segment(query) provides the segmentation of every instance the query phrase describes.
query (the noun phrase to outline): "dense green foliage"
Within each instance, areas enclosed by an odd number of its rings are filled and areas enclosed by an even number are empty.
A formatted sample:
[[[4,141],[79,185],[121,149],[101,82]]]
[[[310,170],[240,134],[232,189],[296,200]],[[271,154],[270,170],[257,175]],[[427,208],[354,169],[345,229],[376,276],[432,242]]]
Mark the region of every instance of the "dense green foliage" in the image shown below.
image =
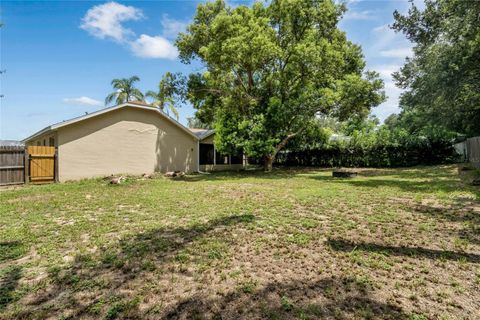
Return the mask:
[[[115,79],[112,80],[111,84],[115,91],[111,93],[106,97],[105,101],[105,105],[110,104],[113,100],[118,105],[127,102],[136,100],[140,101],[144,101],[144,96],[140,90],[134,87],[134,83],[140,80],[138,76],[133,76],[129,78]]]
[[[425,10],[418,9],[413,3],[407,15],[402,15],[395,11],[395,22],[392,28],[403,33],[415,44],[413,58],[407,59],[406,63],[395,76],[397,85],[407,90],[401,96],[400,105],[403,110],[400,119],[401,124],[413,133],[435,130],[448,130],[469,135],[480,135],[480,1],[450,0],[425,0]]]
[[[375,72],[365,72],[365,64],[360,47],[347,40],[345,33],[337,27],[345,8],[331,0],[275,0],[267,5],[257,2],[251,7],[241,6],[234,8],[228,7],[223,0],[198,5],[193,24],[176,40],[182,62],[198,61],[207,67],[205,72],[190,75],[188,83],[188,99],[198,111],[197,115],[203,123],[212,123],[216,131],[215,142],[218,150],[225,153],[231,153],[241,149],[249,156],[264,158],[268,170],[277,153],[293,138],[300,135],[312,125],[317,115],[330,115],[344,120],[353,115],[365,115],[384,100],[383,83]]]
[[[311,143],[299,145],[289,144],[286,151],[278,153],[276,164],[299,166],[317,166],[328,167],[332,166],[359,167],[396,167],[422,165],[429,165],[455,162],[459,158],[452,145],[453,136],[444,134],[424,136],[412,135],[403,129],[397,129],[391,130],[387,125],[377,126],[378,121],[374,118],[357,124],[355,129],[352,123],[343,124],[343,132],[349,132],[349,136],[342,136],[338,139],[316,139],[322,142],[315,145]]]
[[[190,128],[196,128],[207,129],[211,129],[210,125],[201,121],[199,118],[194,116],[195,117],[191,117],[187,118],[187,127]]]
[[[450,163],[457,161],[458,156],[449,141],[416,137],[402,144],[389,141],[382,142],[365,148],[359,146],[338,144],[326,145],[321,148],[299,151],[287,151],[281,152],[277,155],[276,164],[292,166],[309,166],[332,167],[404,167],[420,165],[428,165]]]

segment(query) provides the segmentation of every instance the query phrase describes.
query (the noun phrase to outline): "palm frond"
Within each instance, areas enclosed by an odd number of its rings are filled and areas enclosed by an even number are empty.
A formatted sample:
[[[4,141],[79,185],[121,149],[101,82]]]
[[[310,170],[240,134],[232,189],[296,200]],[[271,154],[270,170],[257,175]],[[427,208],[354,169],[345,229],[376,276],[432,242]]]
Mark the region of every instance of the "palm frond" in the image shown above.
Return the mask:
[[[117,92],[112,92],[114,93],[110,93],[105,99],[105,105],[107,105],[111,103],[115,98],[117,94]]]
[[[175,117],[178,122],[179,119],[179,113],[177,109],[175,108],[173,104],[169,104],[169,108],[175,116]]]
[[[105,104],[110,104],[115,98],[117,104],[121,104],[127,102],[131,100],[137,100],[144,101],[144,96],[142,92],[138,89],[133,87],[133,83],[140,80],[138,76],[133,76],[129,78],[113,79],[111,82],[112,87],[117,90],[116,91],[108,95],[105,100]]]
[[[138,76],[134,75],[135,76],[132,76],[128,79],[131,84],[134,82],[140,81],[140,78]]]
[[[129,101],[128,96],[125,92],[120,92],[117,97],[116,103],[118,104],[116,105],[122,104]]]
[[[144,96],[142,92],[138,89],[136,88],[132,88],[130,94],[130,96],[137,100],[142,101],[144,101]]]
[[[146,92],[145,95],[147,97],[153,98],[154,99],[158,99],[158,94],[154,91],[150,90]]]
[[[163,106],[161,102],[162,101],[156,100],[152,102],[151,105],[160,109],[163,110]]]

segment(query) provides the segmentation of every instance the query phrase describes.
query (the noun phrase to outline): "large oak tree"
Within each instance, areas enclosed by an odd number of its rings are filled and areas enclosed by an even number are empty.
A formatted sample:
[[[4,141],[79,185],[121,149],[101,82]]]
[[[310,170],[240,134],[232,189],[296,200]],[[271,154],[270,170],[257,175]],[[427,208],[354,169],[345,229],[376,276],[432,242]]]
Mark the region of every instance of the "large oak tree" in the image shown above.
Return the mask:
[[[338,28],[338,23],[346,8],[329,0],[274,0],[268,6],[258,2],[249,7],[243,6],[232,8],[220,0],[199,5],[194,20],[185,33],[180,34],[176,44],[183,62],[199,61],[205,68],[204,72],[190,75],[188,85],[188,98],[198,110],[197,115],[203,122],[212,123],[216,131],[215,144],[220,151],[233,153],[242,150],[249,156],[265,159],[265,169],[270,170],[276,155],[292,138],[300,134],[320,115],[334,116],[342,120],[354,115],[367,115],[370,109],[384,100],[383,83],[375,72],[365,72],[365,64],[360,47],[347,40],[345,33]]]

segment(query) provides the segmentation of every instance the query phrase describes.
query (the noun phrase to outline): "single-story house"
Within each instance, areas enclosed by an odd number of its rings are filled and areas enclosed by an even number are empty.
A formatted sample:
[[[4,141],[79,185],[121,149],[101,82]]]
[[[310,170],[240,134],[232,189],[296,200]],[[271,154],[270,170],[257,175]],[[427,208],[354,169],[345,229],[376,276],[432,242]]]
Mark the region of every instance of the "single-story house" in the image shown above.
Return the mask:
[[[232,169],[241,169],[246,162],[243,156],[222,155],[217,152],[213,143],[214,131],[202,129],[189,129],[170,117],[159,109],[140,102],[130,102],[107,108],[75,118],[48,126],[23,140],[26,145],[55,146],[58,151],[58,181],[76,180],[86,178],[104,176],[115,174],[139,174],[157,172],[180,171],[188,173],[206,171]]]

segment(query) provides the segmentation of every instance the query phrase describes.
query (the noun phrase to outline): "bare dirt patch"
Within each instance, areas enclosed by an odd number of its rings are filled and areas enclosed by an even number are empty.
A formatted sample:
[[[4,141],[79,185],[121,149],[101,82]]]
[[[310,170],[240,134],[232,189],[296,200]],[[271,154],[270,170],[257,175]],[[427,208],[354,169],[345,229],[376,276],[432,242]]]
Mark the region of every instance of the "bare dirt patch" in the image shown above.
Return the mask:
[[[10,206],[1,213],[5,228],[0,228],[1,292],[0,318],[9,318],[154,319],[434,319],[448,318],[480,319],[480,258],[478,190],[464,185],[449,166],[398,170],[369,170],[355,180],[343,181],[332,179],[329,171],[301,170],[282,170],[270,174],[217,174],[174,181],[161,179],[130,181],[141,184],[141,188],[105,187],[103,180],[49,187],[55,202],[42,202],[30,208]],[[19,212],[24,212],[22,224],[18,223]],[[30,247],[35,247],[35,259],[31,258]],[[7,201],[18,195],[7,193]]]

